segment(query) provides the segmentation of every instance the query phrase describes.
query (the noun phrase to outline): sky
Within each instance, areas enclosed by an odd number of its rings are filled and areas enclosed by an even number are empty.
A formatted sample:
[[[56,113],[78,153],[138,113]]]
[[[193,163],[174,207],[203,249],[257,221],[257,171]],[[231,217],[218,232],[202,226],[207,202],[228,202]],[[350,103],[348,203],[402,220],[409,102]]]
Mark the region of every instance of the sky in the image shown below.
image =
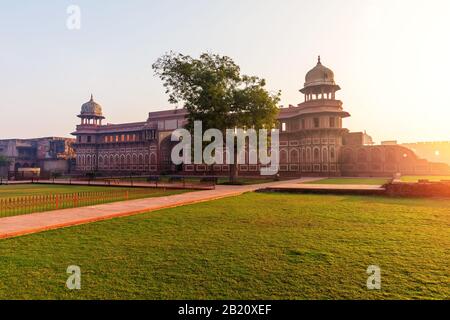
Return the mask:
[[[335,80],[342,88],[337,95],[352,116],[344,120],[344,126],[353,131],[367,131],[376,141],[391,140],[405,142],[450,140],[450,50],[450,0],[307,0],[213,0],[155,0],[151,1],[89,0],[24,0],[12,1],[0,0],[0,138],[24,138],[46,136],[70,136],[79,120],[76,116],[91,94],[102,107],[107,123],[146,121],[148,112],[172,108],[161,82],[153,73],[151,65],[159,57],[170,50],[196,56],[205,51],[230,56],[240,65],[243,73],[266,78],[268,90],[282,91],[281,105],[302,103],[303,97],[298,90],[303,86],[305,73],[315,66],[319,54],[323,64],[335,72]],[[81,11],[80,29],[69,29],[67,7],[77,5]]]

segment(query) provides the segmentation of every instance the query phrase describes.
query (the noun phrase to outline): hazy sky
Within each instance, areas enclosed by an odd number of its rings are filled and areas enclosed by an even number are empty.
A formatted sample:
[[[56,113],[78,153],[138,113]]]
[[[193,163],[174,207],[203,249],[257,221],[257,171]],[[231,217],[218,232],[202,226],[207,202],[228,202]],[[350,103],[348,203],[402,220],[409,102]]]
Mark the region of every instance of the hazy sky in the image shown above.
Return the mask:
[[[314,66],[320,53],[324,65],[334,70],[336,80],[342,89],[338,94],[351,118],[345,120],[344,125],[353,131],[367,130],[376,141],[394,139],[405,142],[436,140],[450,140],[450,19],[450,1],[374,0],[292,0],[265,1],[257,0],[213,0],[155,1],[72,0],[9,1],[0,0],[0,138],[48,136],[69,136],[78,122],[77,114],[92,92],[96,101],[102,105],[107,122],[116,123],[146,120],[148,111],[170,108],[160,80],[153,75],[151,64],[161,55],[171,50],[193,55],[208,51],[231,56],[245,73],[265,77],[270,90],[282,90],[282,105],[296,104],[304,100],[298,90],[303,86],[305,73]],[[70,30],[66,27],[67,7],[73,3],[81,8],[81,30]]]

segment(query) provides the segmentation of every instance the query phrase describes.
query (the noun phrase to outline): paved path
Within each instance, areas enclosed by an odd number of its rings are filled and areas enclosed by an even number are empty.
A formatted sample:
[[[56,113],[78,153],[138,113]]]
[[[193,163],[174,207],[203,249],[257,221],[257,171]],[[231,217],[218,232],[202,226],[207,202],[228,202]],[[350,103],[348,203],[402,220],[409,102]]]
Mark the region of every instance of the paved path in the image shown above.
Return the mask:
[[[118,217],[126,216],[168,208],[207,201],[222,198],[239,195],[246,192],[254,191],[263,189],[280,191],[301,192],[309,191],[327,193],[339,192],[342,193],[373,193],[385,191],[381,186],[367,185],[349,185],[303,184],[324,178],[303,178],[298,179],[243,186],[233,186],[219,185],[213,190],[204,190],[162,197],[157,197],[117,202],[99,205],[52,211],[0,218],[0,238],[6,238],[64,227],[88,223]]]
[[[118,217],[132,215],[167,208],[238,195],[246,192],[253,191],[262,188],[273,187],[279,184],[286,184],[286,181],[280,181],[261,184],[244,186],[229,186],[219,185],[213,190],[197,191],[163,197],[157,197],[104,204],[99,205],[52,211],[8,217],[0,219],[0,238],[6,238],[69,226],[76,225]],[[302,182],[317,180],[317,178],[304,178],[290,181],[290,183],[295,184]]]

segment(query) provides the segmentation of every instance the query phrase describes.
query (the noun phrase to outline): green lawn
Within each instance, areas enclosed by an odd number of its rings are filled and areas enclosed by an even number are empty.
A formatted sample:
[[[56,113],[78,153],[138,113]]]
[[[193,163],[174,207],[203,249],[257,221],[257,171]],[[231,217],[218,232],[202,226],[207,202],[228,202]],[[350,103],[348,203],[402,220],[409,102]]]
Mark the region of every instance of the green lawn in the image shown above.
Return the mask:
[[[63,185],[55,185],[33,184],[23,184],[21,185],[0,185],[0,198],[8,198],[24,196],[33,195],[60,194],[64,193],[87,192],[92,192],[112,190],[129,190],[129,188],[112,187],[94,186],[85,186]]]
[[[0,185],[0,218],[10,216],[60,209],[93,205],[133,199],[156,197],[171,195],[187,192],[189,190],[169,189],[145,188],[111,187],[105,186],[86,186],[64,185],[22,184],[24,185]],[[58,198],[58,206],[57,208],[55,199],[25,201],[17,199],[27,196],[47,196],[67,194]],[[66,196],[74,193],[82,193],[85,195],[79,197],[76,204],[72,195]],[[4,201],[10,199],[16,199],[13,204]]]
[[[201,298],[236,299],[377,299],[448,298],[450,294],[450,200],[401,199],[376,197],[272,194],[248,193],[240,196],[51,231],[0,241],[0,299],[48,298],[79,299],[91,298],[96,299],[197,299]],[[66,270],[69,265],[79,265],[82,272],[81,291],[70,291],[64,287],[67,277]],[[382,271],[382,291],[366,290],[367,275],[366,270],[369,265],[379,265]]]
[[[401,179],[401,181],[406,182],[418,182],[418,180],[422,179],[426,180],[433,181],[450,180],[450,176],[402,176]]]
[[[387,183],[392,179],[386,178],[325,178],[327,179],[323,179],[311,182],[305,182],[308,184],[338,184],[365,185],[382,185]]]

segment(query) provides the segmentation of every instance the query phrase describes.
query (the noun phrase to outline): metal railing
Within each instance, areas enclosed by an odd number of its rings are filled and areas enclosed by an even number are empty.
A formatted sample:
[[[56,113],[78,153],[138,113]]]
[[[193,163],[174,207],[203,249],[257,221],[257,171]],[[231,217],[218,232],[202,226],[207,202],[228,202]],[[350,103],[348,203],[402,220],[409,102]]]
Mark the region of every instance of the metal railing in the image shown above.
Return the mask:
[[[0,217],[4,217],[24,214],[63,209],[81,207],[106,203],[136,199],[156,196],[160,193],[165,192],[165,189],[155,189],[143,188],[141,189],[119,190],[113,190],[94,192],[84,192],[38,195],[31,195],[6,198],[0,198]]]

